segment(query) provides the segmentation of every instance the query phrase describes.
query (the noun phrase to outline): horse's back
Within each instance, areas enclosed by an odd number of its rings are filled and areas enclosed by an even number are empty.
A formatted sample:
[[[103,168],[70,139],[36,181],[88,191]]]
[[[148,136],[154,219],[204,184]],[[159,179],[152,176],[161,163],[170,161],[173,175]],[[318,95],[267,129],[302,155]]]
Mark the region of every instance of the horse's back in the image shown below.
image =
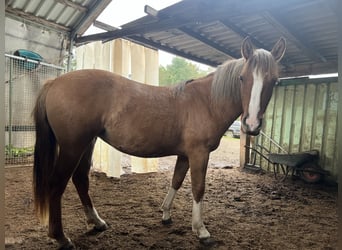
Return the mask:
[[[128,153],[143,156],[151,155],[154,151],[157,156],[173,145],[171,137],[176,140],[179,136],[179,116],[180,112],[169,88],[156,87],[138,83],[110,72],[99,70],[82,70],[68,73],[55,79],[47,95],[47,113],[48,119],[60,143],[72,144],[77,140],[88,141],[95,137],[99,136],[115,147]],[[141,148],[150,149],[142,153]]]

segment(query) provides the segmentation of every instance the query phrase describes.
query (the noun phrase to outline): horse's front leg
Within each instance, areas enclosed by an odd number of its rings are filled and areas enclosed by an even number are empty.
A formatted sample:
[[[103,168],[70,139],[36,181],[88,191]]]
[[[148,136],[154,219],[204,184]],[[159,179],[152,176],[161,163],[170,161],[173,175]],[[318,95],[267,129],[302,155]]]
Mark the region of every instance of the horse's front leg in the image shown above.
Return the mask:
[[[211,236],[210,235],[203,222],[203,199],[205,188],[205,180],[209,155],[209,151],[202,151],[198,151],[189,157],[190,168],[191,174],[191,179],[193,198],[192,221],[192,230],[196,233],[200,240],[207,239]]]
[[[188,159],[187,157],[179,156],[178,156],[176,164],[172,181],[172,184],[167,194],[161,207],[162,211],[163,211],[162,222],[165,226],[172,223],[171,216],[171,207],[177,191],[181,186],[183,182],[187,172],[189,168],[189,164]]]

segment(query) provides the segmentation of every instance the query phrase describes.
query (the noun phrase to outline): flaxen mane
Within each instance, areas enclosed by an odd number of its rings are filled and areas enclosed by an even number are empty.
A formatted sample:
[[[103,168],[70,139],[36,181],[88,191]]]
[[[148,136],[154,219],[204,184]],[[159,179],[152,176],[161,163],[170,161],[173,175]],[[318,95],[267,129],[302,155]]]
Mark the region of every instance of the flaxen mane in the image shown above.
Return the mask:
[[[211,76],[214,73],[209,73],[209,74],[200,78],[196,79],[192,79],[178,83],[177,85],[171,86],[171,87],[173,91],[173,93],[175,97],[182,93],[183,93],[184,89],[185,89],[186,85],[194,81],[204,79]]]
[[[221,99],[225,100],[230,97],[235,103],[241,102],[240,91],[240,81],[239,77],[245,61],[242,57],[241,59],[228,61],[218,67],[214,75],[211,92],[212,98],[213,103],[218,103]]]
[[[174,95],[174,96],[178,96],[179,94],[183,92],[186,85],[187,84],[195,80],[193,79],[192,79],[185,81],[181,82],[174,86],[172,86],[173,91]]]
[[[241,72],[245,63],[246,62],[244,58],[239,58],[241,59],[231,60],[226,62],[219,66],[214,74],[211,92],[212,98],[213,103],[217,103],[221,100],[232,99],[236,103],[241,102],[240,89],[240,78]],[[253,57],[249,60],[247,65],[251,70],[260,71],[264,74],[271,76],[278,77],[277,74],[278,70],[277,65],[271,53],[263,49],[255,50]]]

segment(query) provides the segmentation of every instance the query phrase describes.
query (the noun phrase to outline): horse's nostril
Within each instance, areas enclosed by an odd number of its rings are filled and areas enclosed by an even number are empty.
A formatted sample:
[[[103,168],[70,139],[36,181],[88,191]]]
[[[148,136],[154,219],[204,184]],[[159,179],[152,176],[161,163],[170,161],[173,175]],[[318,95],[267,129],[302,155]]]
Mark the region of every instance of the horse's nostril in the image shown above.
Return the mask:
[[[259,121],[259,125],[257,129],[260,130],[261,129],[263,120],[261,118]]]
[[[242,118],[242,124],[245,126],[247,126],[246,119],[247,121],[248,116],[248,115]]]

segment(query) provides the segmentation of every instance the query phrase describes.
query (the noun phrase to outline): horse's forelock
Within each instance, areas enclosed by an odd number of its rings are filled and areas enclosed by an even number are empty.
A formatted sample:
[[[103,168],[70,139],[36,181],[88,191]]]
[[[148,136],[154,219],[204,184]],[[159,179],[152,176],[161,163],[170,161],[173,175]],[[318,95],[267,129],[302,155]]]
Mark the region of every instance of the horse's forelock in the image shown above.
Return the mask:
[[[277,64],[275,60],[270,52],[263,49],[256,49],[254,53],[253,57],[248,60],[247,67],[250,67],[252,72],[255,71],[259,72],[263,75],[269,74],[267,75],[273,76],[277,74],[278,72]]]

